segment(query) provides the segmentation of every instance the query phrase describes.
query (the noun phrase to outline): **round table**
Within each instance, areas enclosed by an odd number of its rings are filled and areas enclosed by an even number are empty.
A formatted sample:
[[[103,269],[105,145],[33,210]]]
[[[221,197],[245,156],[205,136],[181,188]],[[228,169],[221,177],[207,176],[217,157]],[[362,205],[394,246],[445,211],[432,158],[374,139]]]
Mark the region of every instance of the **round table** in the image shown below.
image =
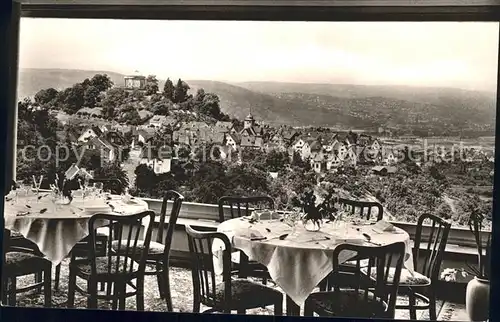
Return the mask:
[[[279,220],[262,220],[255,222],[246,217],[228,220],[220,224],[217,230],[228,236],[233,247],[242,251],[248,256],[250,260],[256,261],[266,266],[273,281],[298,305],[302,305],[307,297],[312,293],[317,286],[333,269],[333,251],[339,245],[346,243],[354,243],[368,245],[385,245],[403,241],[406,245],[405,267],[413,274],[413,261],[409,234],[403,230],[396,228],[391,232],[374,232],[373,225],[344,223],[339,225],[332,223],[323,224],[320,231],[316,232],[307,231],[300,221],[293,228]],[[214,256],[214,266],[216,273],[222,274],[222,256]],[[355,255],[346,251],[341,253],[340,263],[347,261]],[[220,252],[223,248],[223,244],[214,240],[213,247],[214,254]],[[267,237],[263,240],[255,240],[255,237]],[[371,239],[367,240],[363,233],[368,234]],[[286,238],[282,240],[278,237],[288,234]]]
[[[22,196],[6,198],[4,209],[5,228],[20,233],[26,238],[36,244],[49,261],[57,265],[67,256],[76,243],[89,235],[88,224],[91,216],[96,213],[83,211],[86,206],[98,202],[105,206],[104,202],[90,199],[84,200],[80,197],[74,198],[70,205],[54,205],[48,192],[40,192],[38,202],[36,196]],[[110,196],[109,203],[113,205],[113,211],[109,210],[105,213],[129,215],[148,210],[148,205],[145,201],[135,198],[125,202],[120,196]],[[149,223],[143,222],[143,226]]]

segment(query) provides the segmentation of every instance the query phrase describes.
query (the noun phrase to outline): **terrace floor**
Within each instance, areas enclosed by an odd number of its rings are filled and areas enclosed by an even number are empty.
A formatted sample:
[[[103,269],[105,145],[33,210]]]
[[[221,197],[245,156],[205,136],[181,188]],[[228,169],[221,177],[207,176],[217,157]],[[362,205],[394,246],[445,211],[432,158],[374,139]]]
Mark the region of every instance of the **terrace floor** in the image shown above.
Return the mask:
[[[193,300],[191,274],[190,270],[183,268],[172,267],[170,271],[171,292],[175,312],[192,312],[192,298]],[[166,311],[166,306],[165,301],[160,299],[157,286],[156,278],[148,275],[145,280],[145,311]],[[438,320],[443,321],[467,321],[468,319],[465,310],[466,305],[440,301],[438,303]],[[62,263],[61,272],[61,277],[59,290],[53,292],[53,307],[66,308],[68,277],[68,260]],[[29,292],[25,294],[19,294],[17,300],[17,306],[24,307],[39,307],[43,306],[43,295],[33,292]],[[247,314],[272,315],[273,311],[272,307],[267,308],[261,308],[247,311]],[[75,303],[75,308],[86,308],[86,299],[77,293]],[[19,286],[33,282],[34,277],[32,275],[27,277],[19,278],[18,283]],[[398,310],[396,313],[396,319],[409,319],[409,315],[407,311]],[[127,299],[126,306],[128,310],[135,310],[135,297]],[[428,313],[423,311],[416,317],[420,320],[428,320]],[[99,307],[103,309],[110,309],[109,303],[103,301],[99,303]],[[405,298],[401,298],[397,302],[404,302]],[[85,288],[84,284],[80,280],[81,287]],[[269,285],[275,287],[271,282]]]

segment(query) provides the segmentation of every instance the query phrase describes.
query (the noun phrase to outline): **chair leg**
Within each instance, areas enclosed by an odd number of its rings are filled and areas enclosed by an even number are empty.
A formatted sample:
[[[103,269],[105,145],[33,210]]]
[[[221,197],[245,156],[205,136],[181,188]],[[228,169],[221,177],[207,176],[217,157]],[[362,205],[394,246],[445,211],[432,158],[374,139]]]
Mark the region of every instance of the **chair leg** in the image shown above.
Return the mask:
[[[169,272],[168,268],[165,268],[163,274],[162,273],[164,283],[163,286],[164,296],[166,303],[168,312],[173,312],[173,304],[171,295],[170,286]]]
[[[11,306],[16,306],[16,295],[17,287],[17,278],[14,276],[10,278],[10,287],[8,293],[8,305]]]
[[[98,304],[97,301],[97,282],[95,281],[89,280],[87,283],[87,291],[89,296],[87,300],[87,308],[92,309],[97,309]]]
[[[136,303],[137,311],[144,311],[144,278],[138,278],[136,282],[137,283],[136,288]]]
[[[435,321],[437,320],[436,303],[436,297],[434,292],[433,291],[429,291],[429,318],[431,321]]]
[[[2,278],[1,293],[1,303],[5,305],[7,305],[7,301],[8,297],[7,296],[9,288],[9,279],[4,277]]]
[[[274,305],[274,315],[277,316],[282,316],[283,314],[283,298],[280,298]]]
[[[193,313],[200,313],[200,309],[201,303],[199,297],[199,295],[195,294],[194,293],[193,304]]]
[[[126,306],[125,307],[126,301],[126,289],[127,285],[126,282],[122,282],[124,283],[120,283],[119,288],[119,310],[125,310]]]
[[[304,316],[314,316],[314,312],[312,303],[310,301],[306,300],[304,306]]]
[[[159,293],[161,299],[165,299],[165,286],[164,288],[165,282],[163,273],[161,270],[157,270],[156,276],[157,280],[158,287]]]
[[[69,274],[68,289],[68,293],[67,308],[73,308],[74,306],[75,295],[76,289],[76,275],[70,267]]]
[[[416,320],[416,298],[413,292],[410,292],[409,296],[408,294],[409,302],[409,307],[410,319],[412,320]]]
[[[52,297],[51,278],[51,264],[44,272],[44,279],[43,284],[44,282],[43,290],[44,288],[44,306],[47,307],[51,307],[52,305]]]
[[[60,278],[61,264],[57,264],[59,265],[56,265],[55,273],[54,288],[56,290],[60,289],[59,288]]]

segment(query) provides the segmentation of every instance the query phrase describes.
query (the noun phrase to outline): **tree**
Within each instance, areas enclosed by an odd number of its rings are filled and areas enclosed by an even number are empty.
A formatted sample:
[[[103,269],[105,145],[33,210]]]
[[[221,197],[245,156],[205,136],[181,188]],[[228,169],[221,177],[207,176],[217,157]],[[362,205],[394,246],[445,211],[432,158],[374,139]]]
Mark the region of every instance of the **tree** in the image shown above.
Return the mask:
[[[146,79],[145,91],[145,95],[151,95],[155,94],[159,91],[158,80],[157,80],[155,75],[149,75]]]
[[[277,172],[285,168],[288,163],[289,165],[289,157],[287,153],[285,152],[281,152],[273,150],[269,152],[269,153],[265,155],[265,161],[268,171],[275,172]]]
[[[173,102],[174,98],[174,94],[175,88],[171,80],[168,78],[164,84],[163,95],[166,99],[172,102]]]
[[[107,108],[111,107],[115,108],[122,105],[123,104],[127,103],[129,100],[129,94],[125,89],[121,88],[113,88],[108,91],[107,92],[105,97],[103,101],[102,102],[102,106]]]
[[[216,94],[210,93],[205,94],[203,91],[203,94],[199,96],[198,93],[195,100],[197,103],[197,109],[199,113],[203,114],[216,119],[220,119],[221,115],[220,104],[220,99]],[[201,101],[197,100],[201,99]]]
[[[64,101],[63,110],[69,114],[73,114],[77,112],[83,106],[85,101],[84,96],[85,88],[80,84],[76,84],[71,87],[64,90]]]
[[[117,184],[112,184],[108,187],[113,193],[118,194],[122,194],[125,190],[125,189],[129,187],[129,181],[126,173],[121,166],[119,162],[105,162],[103,166],[95,170],[95,178],[116,179],[121,183]]]
[[[113,82],[107,74],[95,74],[90,81],[89,85],[92,86],[96,87],[99,92],[104,92],[108,90],[113,87]]]
[[[153,104],[152,109],[153,114],[158,115],[168,115],[169,113],[169,109],[173,107],[171,102],[167,100],[162,100],[158,102]]]
[[[95,107],[99,101],[100,95],[98,88],[92,85],[91,85],[87,87],[86,88],[84,92],[84,105],[88,107]]]
[[[128,103],[121,106],[120,113],[119,122],[120,122],[132,125],[137,125],[141,123],[141,119],[136,107],[132,104]]]
[[[101,167],[101,155],[99,150],[93,150],[85,149],[81,158],[79,165],[84,168],[91,170],[93,170],[97,169]]]
[[[178,81],[174,89],[174,93],[173,100],[174,103],[180,103],[185,102],[188,98],[188,92],[190,88],[188,84],[180,79],[178,79]]]
[[[157,177],[155,173],[151,168],[144,164],[140,164],[142,165],[137,166],[134,172],[136,177],[135,184],[136,189],[140,192],[147,192],[151,194],[155,186],[157,181]]]
[[[40,105],[53,104],[57,98],[58,92],[56,89],[52,88],[47,88],[49,89],[43,89],[36,93],[34,97],[34,101],[38,104]]]
[[[198,104],[201,104],[203,101],[205,97],[205,92],[203,88],[199,88],[197,91],[195,98],[195,102]]]

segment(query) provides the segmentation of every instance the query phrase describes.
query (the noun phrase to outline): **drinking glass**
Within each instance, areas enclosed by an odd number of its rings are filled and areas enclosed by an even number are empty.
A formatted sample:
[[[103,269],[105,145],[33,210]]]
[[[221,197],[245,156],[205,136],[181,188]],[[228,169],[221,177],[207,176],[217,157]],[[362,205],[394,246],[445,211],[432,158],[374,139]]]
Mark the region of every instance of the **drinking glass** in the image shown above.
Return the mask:
[[[102,198],[103,190],[103,183],[101,182],[95,182],[94,184],[95,192],[98,199]]]

